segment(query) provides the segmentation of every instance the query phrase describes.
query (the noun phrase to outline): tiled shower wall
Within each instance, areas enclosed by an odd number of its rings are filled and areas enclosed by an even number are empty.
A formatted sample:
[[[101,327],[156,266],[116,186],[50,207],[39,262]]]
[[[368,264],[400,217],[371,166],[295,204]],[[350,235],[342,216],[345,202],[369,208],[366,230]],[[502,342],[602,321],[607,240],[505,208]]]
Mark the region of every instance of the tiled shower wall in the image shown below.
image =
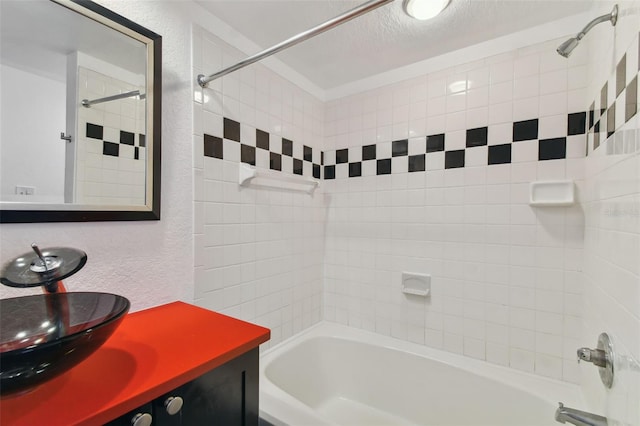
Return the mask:
[[[586,148],[586,49],[577,49],[568,61],[556,53],[557,40],[459,66],[329,103],[326,118],[325,186],[330,195],[325,258],[325,319],[334,321],[545,376],[577,382],[579,378],[575,357],[582,320],[582,271],[584,218],[581,207],[531,207],[528,203],[530,181],[568,178],[583,188],[583,165]],[[431,273],[432,292],[428,299],[401,293],[401,272]]]
[[[594,367],[586,362],[581,367],[584,391],[595,411],[607,415],[611,424],[640,425],[640,136],[638,116],[638,72],[640,68],[638,34],[640,29],[639,2],[621,4],[621,18],[614,29],[598,27],[589,41],[591,52],[589,66],[589,106],[590,113],[588,138],[589,152],[585,162],[585,190],[583,196],[583,206],[585,214],[585,251],[584,272],[585,328],[580,345],[594,347],[600,333],[606,331],[612,337],[618,361],[615,366],[615,381],[610,391],[604,388]],[[602,4],[603,10],[613,7],[613,3]]]
[[[323,193],[316,191],[312,194],[238,185],[239,163],[256,165],[260,171],[274,170],[284,176],[297,174],[311,177],[320,171],[324,114],[323,103],[258,63],[210,83],[205,90],[194,84],[194,188],[195,300],[196,304],[271,328],[271,339],[263,348],[273,345],[319,321],[322,315],[322,272],[325,225],[325,202]],[[243,59],[243,55],[206,31],[196,27],[193,36],[194,81],[197,74],[209,74]]]

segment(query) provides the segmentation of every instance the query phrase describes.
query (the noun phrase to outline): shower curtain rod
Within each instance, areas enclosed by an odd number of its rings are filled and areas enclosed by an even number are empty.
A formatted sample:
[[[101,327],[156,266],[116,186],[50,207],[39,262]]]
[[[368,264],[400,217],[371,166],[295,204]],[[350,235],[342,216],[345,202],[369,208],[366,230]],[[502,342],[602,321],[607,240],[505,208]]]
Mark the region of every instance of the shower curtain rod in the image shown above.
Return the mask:
[[[137,96],[139,96],[141,100],[145,98],[144,94],[141,95],[139,90],[134,90],[136,91],[132,91],[105,97],[93,100],[89,100],[85,99],[81,101],[81,105],[87,108],[94,104],[97,104],[105,102]]]
[[[201,74],[197,76],[197,81],[200,86],[205,88],[211,81],[263,59],[315,36],[349,21],[350,20],[367,13],[395,0],[371,0],[338,16],[290,38],[282,42],[249,57],[233,65],[208,76]]]

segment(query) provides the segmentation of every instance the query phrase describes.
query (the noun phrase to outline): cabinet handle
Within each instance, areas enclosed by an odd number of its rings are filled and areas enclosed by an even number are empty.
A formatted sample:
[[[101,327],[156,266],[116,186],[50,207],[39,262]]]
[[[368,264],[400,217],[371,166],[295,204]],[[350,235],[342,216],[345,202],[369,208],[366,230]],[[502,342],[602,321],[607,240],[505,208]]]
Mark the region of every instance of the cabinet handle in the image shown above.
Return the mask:
[[[131,422],[132,426],[149,426],[152,424],[152,420],[153,420],[151,415],[147,413],[138,413],[132,418]]]
[[[183,400],[181,397],[177,396],[178,397],[170,397],[165,400],[164,405],[168,414],[170,415],[174,415],[178,413],[181,409],[183,405]]]

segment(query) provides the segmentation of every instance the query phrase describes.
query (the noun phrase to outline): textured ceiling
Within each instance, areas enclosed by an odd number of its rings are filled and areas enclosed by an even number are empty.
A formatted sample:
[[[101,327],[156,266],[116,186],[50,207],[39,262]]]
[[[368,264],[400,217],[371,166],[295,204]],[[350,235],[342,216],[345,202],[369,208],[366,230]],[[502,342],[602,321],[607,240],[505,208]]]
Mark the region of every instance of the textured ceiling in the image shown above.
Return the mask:
[[[395,1],[343,25],[277,54],[277,58],[308,79],[321,89],[327,90],[393,69],[525,29],[585,12],[593,6],[594,1],[580,0],[452,0],[442,14],[430,21],[417,21],[404,15],[401,0]],[[364,2],[323,0],[195,0],[202,6],[259,46],[266,48],[326,21]],[[566,33],[577,32],[580,28],[568,29]]]

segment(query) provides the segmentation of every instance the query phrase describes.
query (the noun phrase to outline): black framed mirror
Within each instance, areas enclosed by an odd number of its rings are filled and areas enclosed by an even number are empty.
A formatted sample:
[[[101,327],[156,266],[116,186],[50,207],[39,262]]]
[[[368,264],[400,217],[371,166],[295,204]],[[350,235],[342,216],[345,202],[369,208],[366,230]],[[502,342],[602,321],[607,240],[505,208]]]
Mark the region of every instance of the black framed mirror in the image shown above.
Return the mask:
[[[2,91],[0,153],[0,223],[153,220],[160,220],[161,156],[161,91],[162,37],[130,20],[88,0],[3,0],[0,4],[0,82]]]

